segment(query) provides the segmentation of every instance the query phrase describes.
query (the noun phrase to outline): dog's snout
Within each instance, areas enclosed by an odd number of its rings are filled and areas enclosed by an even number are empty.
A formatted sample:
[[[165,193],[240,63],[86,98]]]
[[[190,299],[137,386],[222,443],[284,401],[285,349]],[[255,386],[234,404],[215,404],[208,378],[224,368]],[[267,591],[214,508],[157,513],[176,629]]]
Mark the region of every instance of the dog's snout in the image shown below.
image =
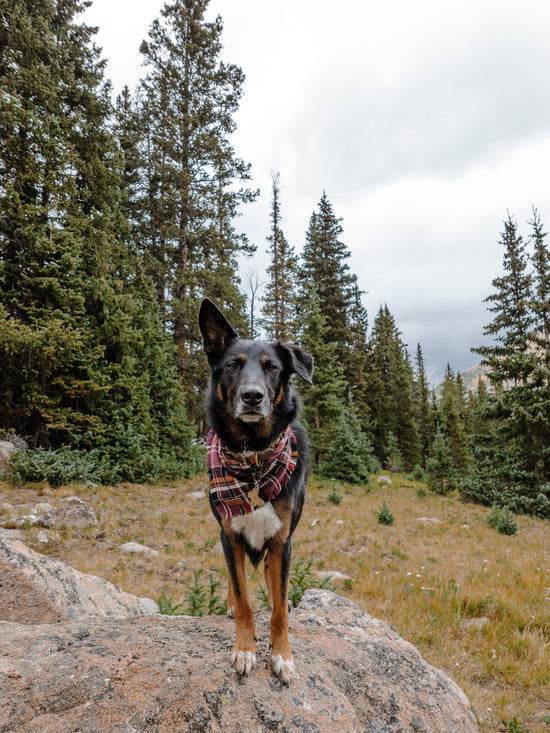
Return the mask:
[[[259,406],[262,402],[264,398],[264,393],[258,389],[252,388],[244,390],[241,394],[241,399],[247,406],[251,407],[255,407]]]

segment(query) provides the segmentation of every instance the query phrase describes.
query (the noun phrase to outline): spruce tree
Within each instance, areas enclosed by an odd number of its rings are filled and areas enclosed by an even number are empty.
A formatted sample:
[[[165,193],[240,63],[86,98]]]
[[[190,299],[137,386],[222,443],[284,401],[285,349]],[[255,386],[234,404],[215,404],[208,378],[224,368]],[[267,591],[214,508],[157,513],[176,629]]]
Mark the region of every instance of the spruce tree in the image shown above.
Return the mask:
[[[413,391],[414,383],[412,370],[408,354],[392,315],[386,305],[381,307],[374,321],[370,342],[370,362],[368,376],[368,402],[373,422],[373,443],[377,457],[384,465],[388,457],[388,439],[390,432],[396,437],[406,470],[410,470],[420,459],[420,447],[415,417],[415,407]]]
[[[347,261],[351,255],[348,248],[340,239],[343,232],[341,220],[335,216],[332,206],[324,192],[317,209],[311,216],[305,244],[302,254],[302,261],[299,271],[299,278],[301,286],[301,302],[302,308],[307,300],[309,290],[315,288],[319,302],[319,306],[327,325],[327,338],[336,345],[336,352],[342,363],[346,363],[348,342],[350,337],[349,328],[349,316],[353,293],[352,288],[356,283],[356,277],[351,274]]]
[[[171,332],[178,350],[178,367],[188,399],[198,408],[207,372],[201,348],[196,316],[200,299],[206,294],[231,314],[232,323],[240,333],[246,332],[245,299],[238,286],[237,256],[255,251],[244,235],[237,233],[233,225],[240,206],[254,199],[256,193],[243,186],[250,178],[250,166],[236,156],[230,138],[235,129],[234,117],[241,98],[244,75],[240,67],[220,61],[222,21],[219,16],[210,22],[204,19],[209,0],[176,0],[165,4],[140,48],[147,71],[136,96],[139,113],[138,174],[142,183],[137,193],[138,225],[134,232],[139,241],[137,246],[152,259],[157,296],[164,315],[166,329]]]
[[[533,251],[532,260],[534,268],[534,275],[532,309],[534,316],[534,341],[538,349],[539,361],[543,370],[541,381],[546,387],[550,387],[550,251],[545,241],[547,235],[540,220],[538,212],[534,208],[532,221],[528,222],[532,228],[531,240],[533,245]]]
[[[98,452],[128,478],[161,470],[162,454],[169,455],[172,469],[190,448],[191,434],[175,376],[173,355],[163,335],[155,303],[140,264],[129,251],[125,239],[129,227],[121,211],[122,181],[116,145],[108,126],[112,109],[109,86],[103,81],[103,63],[93,40],[93,30],[75,20],[86,4],[80,0],[27,2],[7,0],[2,9],[2,51],[0,55],[0,156],[3,179],[0,198],[0,416],[2,427],[14,429],[27,437],[31,445],[55,448],[63,444]]]
[[[333,439],[328,446],[323,460],[318,470],[324,476],[353,483],[370,484],[370,474],[375,472],[377,465],[370,440],[363,430],[350,394],[346,409],[342,411],[335,429]]]
[[[433,417],[430,405],[429,392],[429,385],[427,379],[423,354],[421,345],[418,342],[416,354],[416,371],[414,387],[414,394],[416,410],[416,422],[418,429],[422,462],[424,462],[429,452],[433,439]]]
[[[534,268],[533,277],[533,296],[532,309],[534,318],[533,331],[533,346],[537,367],[532,379],[531,404],[531,413],[533,417],[532,429],[536,436],[536,442],[540,447],[539,459],[535,467],[537,481],[542,484],[550,482],[550,251],[545,240],[547,235],[543,228],[538,212],[534,208],[532,220],[528,223],[532,226],[531,241],[533,245],[532,263]]]
[[[323,459],[337,431],[339,420],[345,408],[345,401],[347,386],[342,367],[336,355],[336,346],[328,337],[328,325],[322,312],[316,290],[312,289],[306,302],[300,335],[300,343],[315,358],[315,379],[312,385],[300,384],[300,392],[303,402],[302,417],[308,429],[313,459],[316,464]]]
[[[295,338],[296,328],[296,283],[297,259],[292,248],[287,241],[281,228],[280,173],[272,173],[272,189],[271,232],[268,238],[270,259],[270,264],[267,269],[268,276],[262,308],[263,316],[261,323],[264,328],[269,339],[276,341],[291,341]]]
[[[503,250],[503,275],[493,280],[494,292],[486,298],[493,316],[491,323],[484,329],[484,333],[493,337],[493,343],[473,349],[483,357],[482,364],[490,367],[489,378],[494,390],[485,404],[486,419],[493,419],[495,424],[494,443],[489,449],[495,454],[494,470],[502,485],[513,485],[520,491],[529,490],[536,484],[541,471],[541,457],[544,451],[545,430],[540,428],[543,421],[546,425],[549,417],[536,408],[541,373],[537,363],[539,358],[535,348],[533,331],[536,322],[533,310],[533,278],[528,269],[529,261],[525,242],[517,230],[517,224],[509,214],[501,239]]]
[[[450,447],[455,470],[459,473],[465,473],[468,468],[470,457],[467,432],[466,407],[463,383],[460,374],[455,375],[451,367],[447,364],[446,372],[441,388],[441,395],[439,407],[440,430],[445,436]]]
[[[433,491],[440,494],[447,494],[455,488],[456,484],[456,477],[452,453],[450,444],[443,431],[438,424],[431,449],[431,453],[426,462],[426,471],[428,488]]]

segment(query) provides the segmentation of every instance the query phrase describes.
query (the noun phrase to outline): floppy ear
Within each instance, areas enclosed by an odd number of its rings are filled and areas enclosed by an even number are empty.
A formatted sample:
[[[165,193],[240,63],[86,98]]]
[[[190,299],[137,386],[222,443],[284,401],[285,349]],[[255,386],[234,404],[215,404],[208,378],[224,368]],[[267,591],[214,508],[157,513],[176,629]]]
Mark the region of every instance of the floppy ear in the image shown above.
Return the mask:
[[[307,352],[293,345],[277,343],[278,346],[281,351],[287,358],[290,364],[290,371],[299,374],[307,383],[312,384],[312,379],[314,364],[314,357]]]
[[[214,363],[237,336],[232,327],[218,308],[210,299],[204,298],[201,304],[199,312],[199,325],[203,338],[203,347],[210,363]]]

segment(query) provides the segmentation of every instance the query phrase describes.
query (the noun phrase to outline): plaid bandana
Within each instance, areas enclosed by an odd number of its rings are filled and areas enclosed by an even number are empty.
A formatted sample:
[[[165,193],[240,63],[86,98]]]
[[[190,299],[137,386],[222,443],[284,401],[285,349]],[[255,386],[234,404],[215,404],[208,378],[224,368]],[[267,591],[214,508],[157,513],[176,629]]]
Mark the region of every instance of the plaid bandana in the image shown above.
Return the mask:
[[[253,453],[249,456],[233,454],[223,447],[217,434],[212,430],[208,433],[207,444],[207,466],[210,479],[210,495],[214,502],[218,514],[223,518],[229,518],[246,514],[276,498],[288,481],[296,466],[298,454],[296,437],[288,426],[277,444],[272,448],[273,454],[263,460],[258,460],[258,455]]]

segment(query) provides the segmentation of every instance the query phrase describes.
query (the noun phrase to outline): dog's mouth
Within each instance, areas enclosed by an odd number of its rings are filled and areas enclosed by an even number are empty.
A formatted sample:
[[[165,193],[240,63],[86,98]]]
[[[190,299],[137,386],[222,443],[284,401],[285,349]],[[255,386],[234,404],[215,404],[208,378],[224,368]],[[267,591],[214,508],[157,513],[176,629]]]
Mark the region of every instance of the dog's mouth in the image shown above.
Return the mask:
[[[244,412],[238,415],[238,419],[244,422],[251,423],[258,422],[265,419],[267,417],[260,412],[254,411],[250,411],[248,412]]]

